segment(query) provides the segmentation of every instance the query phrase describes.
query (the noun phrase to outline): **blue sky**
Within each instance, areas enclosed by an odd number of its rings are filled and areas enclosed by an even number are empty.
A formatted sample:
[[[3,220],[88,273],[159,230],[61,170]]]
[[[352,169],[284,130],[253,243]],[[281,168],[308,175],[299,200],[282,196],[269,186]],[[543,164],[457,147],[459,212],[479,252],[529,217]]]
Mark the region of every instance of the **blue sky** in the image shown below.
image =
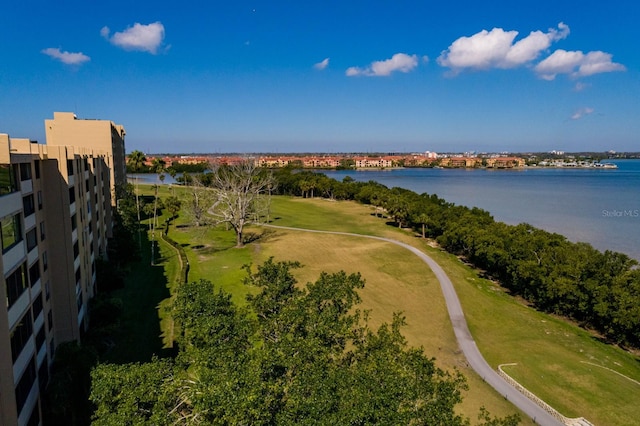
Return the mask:
[[[0,133],[44,141],[44,120],[57,111],[73,111],[81,118],[111,119],[127,129],[127,151],[138,149],[148,153],[303,152],[529,151],[640,150],[640,1],[479,1],[437,2],[415,1],[147,1],[22,1],[5,2],[0,10]]]

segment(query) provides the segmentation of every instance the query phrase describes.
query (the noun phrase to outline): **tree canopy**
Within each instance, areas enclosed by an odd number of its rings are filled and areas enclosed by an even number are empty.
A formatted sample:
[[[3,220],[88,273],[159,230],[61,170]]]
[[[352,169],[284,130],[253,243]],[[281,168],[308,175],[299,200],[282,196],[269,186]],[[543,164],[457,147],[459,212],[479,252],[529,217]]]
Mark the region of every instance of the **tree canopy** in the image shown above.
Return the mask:
[[[400,330],[405,321],[400,314],[394,315],[392,322],[374,330],[367,325],[367,314],[355,309],[360,300],[357,291],[366,284],[358,274],[322,273],[315,282],[300,286],[291,272],[299,264],[269,260],[253,271],[249,266],[245,283],[258,291],[248,298],[245,308],[234,304],[229,294],[215,289],[211,282],[203,280],[181,285],[174,303],[174,316],[179,326],[179,354],[174,361],[154,359],[151,363],[120,366],[103,365],[94,370],[91,400],[96,405],[95,422],[102,425],[143,424],[271,425],[328,424],[379,424],[466,425],[469,421],[454,412],[466,384],[460,372],[443,372],[418,348],[409,347]],[[482,425],[515,425],[518,417],[493,420],[483,411]]]

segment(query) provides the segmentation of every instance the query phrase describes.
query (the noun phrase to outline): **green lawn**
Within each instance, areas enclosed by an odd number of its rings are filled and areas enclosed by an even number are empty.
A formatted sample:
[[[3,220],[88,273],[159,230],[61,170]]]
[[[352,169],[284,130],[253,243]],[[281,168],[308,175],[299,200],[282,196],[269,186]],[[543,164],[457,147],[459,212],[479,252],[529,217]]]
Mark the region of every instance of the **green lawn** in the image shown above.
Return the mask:
[[[495,367],[503,363],[518,363],[504,369],[526,387],[567,416],[583,416],[595,424],[618,425],[635,424],[640,415],[640,385],[633,381],[640,381],[640,359],[622,350],[602,343],[591,334],[563,320],[539,313],[506,294],[495,284],[479,277],[477,273],[449,254],[431,246],[411,233],[385,224],[385,220],[375,216],[372,208],[355,203],[284,197],[275,197],[271,214],[272,224],[387,236],[419,247],[441,264],[454,283],[476,342],[490,364]],[[493,414],[502,416],[514,412],[514,408],[485,384],[468,368],[456,345],[438,284],[430,270],[413,255],[394,245],[351,237],[304,233],[255,227],[249,231],[262,236],[242,249],[233,248],[235,241],[232,231],[188,227],[172,228],[169,236],[184,246],[191,266],[190,280],[206,278],[233,294],[234,300],[241,303],[249,289],[240,282],[245,275],[241,265],[260,262],[273,255],[278,260],[298,260],[305,265],[296,275],[301,282],[316,279],[320,271],[344,270],[348,272],[361,272],[367,283],[362,293],[362,308],[372,310],[371,323],[375,325],[391,319],[392,312],[402,309],[409,325],[403,330],[410,344],[421,347],[444,369],[459,368],[468,378],[470,389],[460,410],[474,421],[479,405],[485,405]],[[176,259],[166,255],[167,265]]]

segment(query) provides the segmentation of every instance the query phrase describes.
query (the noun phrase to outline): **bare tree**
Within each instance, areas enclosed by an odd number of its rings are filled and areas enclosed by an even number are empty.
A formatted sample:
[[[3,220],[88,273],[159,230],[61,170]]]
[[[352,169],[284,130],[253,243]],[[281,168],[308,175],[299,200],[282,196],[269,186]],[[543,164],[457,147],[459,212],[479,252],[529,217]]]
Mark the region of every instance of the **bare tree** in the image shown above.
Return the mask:
[[[252,223],[258,223],[264,217],[268,215],[270,195],[274,188],[274,180],[271,173],[256,166],[252,160],[245,160],[237,164],[221,166],[214,170],[214,175],[211,186],[215,193],[215,197],[213,205],[208,212],[214,219],[217,224],[225,223],[233,228],[236,234],[236,247],[244,246],[243,231],[245,226]]]
[[[197,228],[205,224],[206,224],[206,214],[213,204],[213,199],[214,195],[212,190],[204,185],[197,176],[193,176],[186,187],[182,204],[182,207],[185,214],[193,223]]]

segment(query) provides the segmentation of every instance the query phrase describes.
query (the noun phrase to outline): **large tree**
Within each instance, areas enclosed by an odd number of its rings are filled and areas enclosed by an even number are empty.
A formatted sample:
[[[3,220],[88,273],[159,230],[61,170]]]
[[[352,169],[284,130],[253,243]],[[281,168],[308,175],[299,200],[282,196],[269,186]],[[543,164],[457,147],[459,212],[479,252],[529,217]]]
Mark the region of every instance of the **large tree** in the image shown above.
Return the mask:
[[[96,406],[95,424],[121,424],[294,425],[376,424],[468,426],[468,420],[456,413],[455,405],[461,401],[461,391],[467,387],[459,372],[444,372],[418,348],[410,348],[400,331],[405,319],[397,313],[392,322],[374,330],[367,325],[366,316],[355,309],[360,300],[358,292],[365,284],[359,274],[324,273],[313,283],[299,285],[291,271],[300,264],[290,262],[276,262],[270,259],[255,270],[250,268],[246,283],[255,288],[244,307],[237,306],[228,293],[214,289],[213,283],[203,280],[180,285],[174,302],[173,313],[177,326],[180,351],[174,362],[154,360],[149,364],[103,365],[94,371],[91,399]],[[482,411],[480,424],[509,426],[517,424],[517,416],[493,420]]]
[[[241,248],[244,244],[243,233],[245,225],[258,222],[268,214],[270,193],[274,188],[274,180],[271,172],[257,167],[253,161],[245,160],[238,163],[219,167],[213,173],[211,186],[215,193],[213,205],[208,212],[217,224],[225,223],[232,227],[236,234],[236,246]]]

